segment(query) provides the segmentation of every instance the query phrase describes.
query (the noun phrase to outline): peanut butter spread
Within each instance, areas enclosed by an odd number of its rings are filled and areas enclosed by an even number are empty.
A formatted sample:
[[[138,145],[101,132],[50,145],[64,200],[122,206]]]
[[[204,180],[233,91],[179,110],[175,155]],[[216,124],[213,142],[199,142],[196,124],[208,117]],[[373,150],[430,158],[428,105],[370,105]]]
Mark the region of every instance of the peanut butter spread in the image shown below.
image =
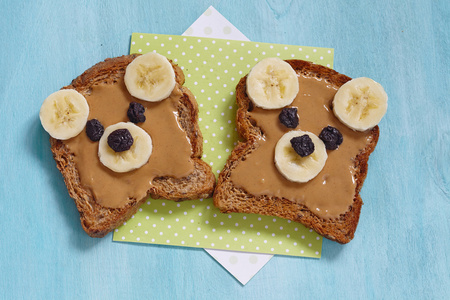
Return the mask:
[[[129,122],[127,112],[130,102],[140,102],[145,108],[146,122],[136,124],[144,129],[152,138],[153,150],[148,163],[138,169],[124,173],[117,173],[104,166],[98,158],[98,142],[94,142],[89,139],[84,131],[74,138],[65,141],[67,146],[75,155],[75,161],[80,177],[81,185],[92,192],[96,200],[100,205],[111,208],[118,208],[124,205],[126,199],[142,199],[147,195],[154,178],[164,176],[179,178],[187,176],[193,172],[194,168],[193,162],[190,158],[192,154],[191,145],[186,133],[180,126],[177,120],[178,116],[177,106],[183,93],[177,84],[169,97],[159,102],[152,102],[142,101],[131,96],[128,92],[122,78],[117,80],[116,84],[99,84],[92,87],[89,95],[85,95],[90,108],[88,119],[97,118],[105,128],[119,122]]]
[[[320,217],[326,219],[335,218],[347,211],[354,199],[356,186],[354,158],[368,144],[370,137],[370,132],[356,132],[342,124],[334,115],[331,106],[332,101],[337,89],[320,79],[299,75],[299,93],[290,106],[298,108],[299,124],[296,129],[290,129],[281,124],[278,117],[282,109],[270,110],[255,107],[249,114],[250,118],[254,120],[263,133],[262,138],[257,141],[257,148],[242,161],[231,174],[231,181],[237,186],[254,195],[260,196],[264,195],[288,199],[294,202],[304,204],[313,212]],[[291,130],[301,130],[311,132],[318,136],[323,128],[329,125],[337,128],[343,134],[343,142],[337,150],[327,150],[328,158],[322,171],[314,178],[306,183],[298,183],[287,180],[277,169],[274,162],[274,153],[276,144],[283,134]]]

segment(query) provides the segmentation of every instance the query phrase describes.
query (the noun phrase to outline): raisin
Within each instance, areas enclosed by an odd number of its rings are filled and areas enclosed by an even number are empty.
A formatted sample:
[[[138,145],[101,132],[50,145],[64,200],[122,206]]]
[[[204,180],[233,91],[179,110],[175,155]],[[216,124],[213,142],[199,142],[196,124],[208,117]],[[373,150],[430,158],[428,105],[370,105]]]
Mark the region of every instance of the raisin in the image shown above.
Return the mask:
[[[292,146],[296,153],[302,157],[305,157],[313,153],[315,148],[313,143],[310,137],[306,134],[304,135],[295,137],[290,140]]]
[[[343,140],[343,136],[337,128],[330,126],[324,127],[320,134],[319,137],[324,143],[327,150],[334,150],[338,148],[340,144],[342,144]]]
[[[99,141],[102,136],[104,132],[104,128],[102,124],[96,119],[90,119],[92,120],[88,120],[86,124],[86,133],[90,140],[94,141]]]
[[[107,142],[110,147],[116,152],[122,152],[130,149],[134,141],[132,136],[128,129],[118,129],[114,131],[108,136]]]
[[[136,124],[140,122],[144,122],[146,119],[146,118],[144,114],[145,110],[144,106],[139,103],[135,102],[131,102],[129,106],[129,108],[127,112],[127,115],[131,122],[135,123]]]
[[[297,108],[295,107],[285,107],[287,108],[283,108],[283,109],[279,115],[279,119],[282,124],[288,128],[295,128],[297,127],[299,123],[299,119],[297,113]]]

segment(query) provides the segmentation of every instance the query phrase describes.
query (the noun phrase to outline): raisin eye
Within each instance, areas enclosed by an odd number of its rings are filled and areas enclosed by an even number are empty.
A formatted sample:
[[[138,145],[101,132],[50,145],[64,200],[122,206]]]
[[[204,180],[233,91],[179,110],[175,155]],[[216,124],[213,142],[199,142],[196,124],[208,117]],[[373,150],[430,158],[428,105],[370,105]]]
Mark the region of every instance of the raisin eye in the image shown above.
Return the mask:
[[[330,126],[324,127],[319,136],[319,138],[323,141],[325,145],[327,150],[334,150],[338,148],[340,144],[342,144],[343,140],[343,136],[337,128]]]
[[[114,131],[108,136],[107,142],[110,147],[116,152],[122,152],[130,149],[134,141],[132,136],[128,129],[118,129]]]
[[[90,139],[95,142],[95,141],[99,141],[104,132],[104,128],[102,124],[96,119],[90,119],[92,120],[88,120],[86,124],[86,133],[89,138]]]
[[[143,105],[139,103],[135,102],[131,102],[129,106],[129,108],[127,112],[127,115],[131,122],[135,123],[136,124],[140,122],[144,122],[146,119],[145,114],[144,116],[145,109]]]
[[[305,157],[313,153],[315,149],[314,144],[311,139],[307,134],[304,135],[295,137],[290,140],[292,146],[296,153],[302,157]]]
[[[295,107],[285,107],[287,108],[283,108],[283,109],[279,115],[279,119],[282,124],[288,128],[295,128],[297,127],[299,123],[299,119],[297,113],[297,108]]]

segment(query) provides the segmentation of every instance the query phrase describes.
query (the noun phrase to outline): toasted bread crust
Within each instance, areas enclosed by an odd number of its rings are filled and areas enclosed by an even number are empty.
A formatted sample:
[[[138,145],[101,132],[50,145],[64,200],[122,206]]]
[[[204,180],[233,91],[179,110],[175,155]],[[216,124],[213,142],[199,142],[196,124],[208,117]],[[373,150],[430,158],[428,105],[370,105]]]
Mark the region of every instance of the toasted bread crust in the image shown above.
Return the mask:
[[[230,178],[231,174],[238,164],[242,161],[253,151],[258,147],[257,139],[263,135],[262,130],[253,123],[248,113],[254,107],[246,92],[246,76],[241,79],[236,88],[236,98],[238,106],[236,122],[238,132],[243,141],[238,143],[232,152],[219,176],[217,186],[214,193],[214,204],[224,213],[238,212],[243,213],[252,213],[265,215],[276,216],[298,222],[315,231],[325,237],[343,244],[348,243],[354,236],[358,222],[363,202],[359,194],[367,174],[369,155],[374,151],[379,135],[378,125],[370,131],[371,138],[367,145],[354,159],[356,171],[355,177],[357,182],[353,203],[346,212],[335,219],[324,219],[317,216],[305,205],[293,202],[288,199],[265,195],[261,196],[255,196],[234,185]],[[325,67],[300,60],[286,60],[298,74],[319,78],[338,88],[352,78]]]
[[[176,81],[183,93],[178,105],[178,109],[180,125],[186,133],[190,141],[192,149],[191,159],[194,163],[194,172],[188,176],[183,178],[159,177],[154,179],[152,187],[148,190],[148,194],[154,198],[164,198],[177,201],[211,197],[215,184],[215,177],[209,165],[201,160],[203,139],[198,123],[198,108],[194,95],[185,87],[181,86],[184,82],[184,76],[182,71],[178,66],[173,64],[176,76]],[[84,188],[81,184],[78,171],[74,159],[74,155],[63,141],[50,137],[51,150],[58,168],[62,174],[70,196],[73,198],[80,214],[80,219],[83,229],[92,237],[102,237],[123,223],[133,215],[147,198],[139,199],[128,199],[122,208],[107,208],[98,204],[90,190]],[[127,66],[137,55],[129,55],[108,59],[95,65],[73,80],[71,84],[63,89],[74,89],[83,94],[88,95],[92,86],[99,83],[114,84],[118,78],[123,77]]]

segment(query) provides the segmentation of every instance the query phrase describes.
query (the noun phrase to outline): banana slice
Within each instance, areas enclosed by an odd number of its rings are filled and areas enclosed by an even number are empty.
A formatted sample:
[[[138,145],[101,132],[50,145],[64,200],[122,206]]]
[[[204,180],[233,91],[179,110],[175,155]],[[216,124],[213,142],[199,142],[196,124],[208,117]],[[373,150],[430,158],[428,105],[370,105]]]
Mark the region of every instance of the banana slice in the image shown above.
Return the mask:
[[[75,90],[71,89],[63,89],[51,94],[44,100],[39,113],[41,123],[43,127],[53,138],[61,140],[66,140],[76,136],[84,129],[89,115],[89,106],[84,96]]]
[[[124,78],[125,84],[129,93],[133,96],[142,100],[153,102],[161,101],[169,96],[175,87],[175,73],[171,64],[167,59],[167,58],[157,53],[151,52],[137,57],[127,66]]]
[[[317,176],[324,166],[327,159],[327,152],[324,143],[313,133],[305,131],[296,130],[294,131],[290,131],[283,135],[278,142],[275,148],[275,164],[280,173],[287,179],[294,182],[305,183]],[[308,156],[302,157],[295,151],[291,145],[291,139],[307,134],[310,137],[314,145],[314,152]]]
[[[299,84],[296,72],[294,70],[288,63],[278,58],[266,58],[257,63],[251,70],[248,75],[246,83],[248,96],[256,106],[267,109],[275,109],[284,107],[292,103],[299,91]]]
[[[148,162],[149,159],[152,152],[152,140],[148,133],[138,126],[130,122],[120,122],[115,124],[111,125],[106,128],[104,133],[99,141],[98,155],[102,164],[114,171],[120,173],[128,172],[135,169],[139,168]],[[134,141],[130,149],[122,152],[116,152],[109,146],[107,141],[110,134],[117,129],[128,129],[132,136]]]
[[[388,97],[384,89],[380,84],[369,78],[362,77],[360,78],[352,79],[340,87],[335,96],[333,102],[333,112],[340,121],[352,129],[359,131],[364,131],[372,128],[378,124],[387,111],[387,105]]]

